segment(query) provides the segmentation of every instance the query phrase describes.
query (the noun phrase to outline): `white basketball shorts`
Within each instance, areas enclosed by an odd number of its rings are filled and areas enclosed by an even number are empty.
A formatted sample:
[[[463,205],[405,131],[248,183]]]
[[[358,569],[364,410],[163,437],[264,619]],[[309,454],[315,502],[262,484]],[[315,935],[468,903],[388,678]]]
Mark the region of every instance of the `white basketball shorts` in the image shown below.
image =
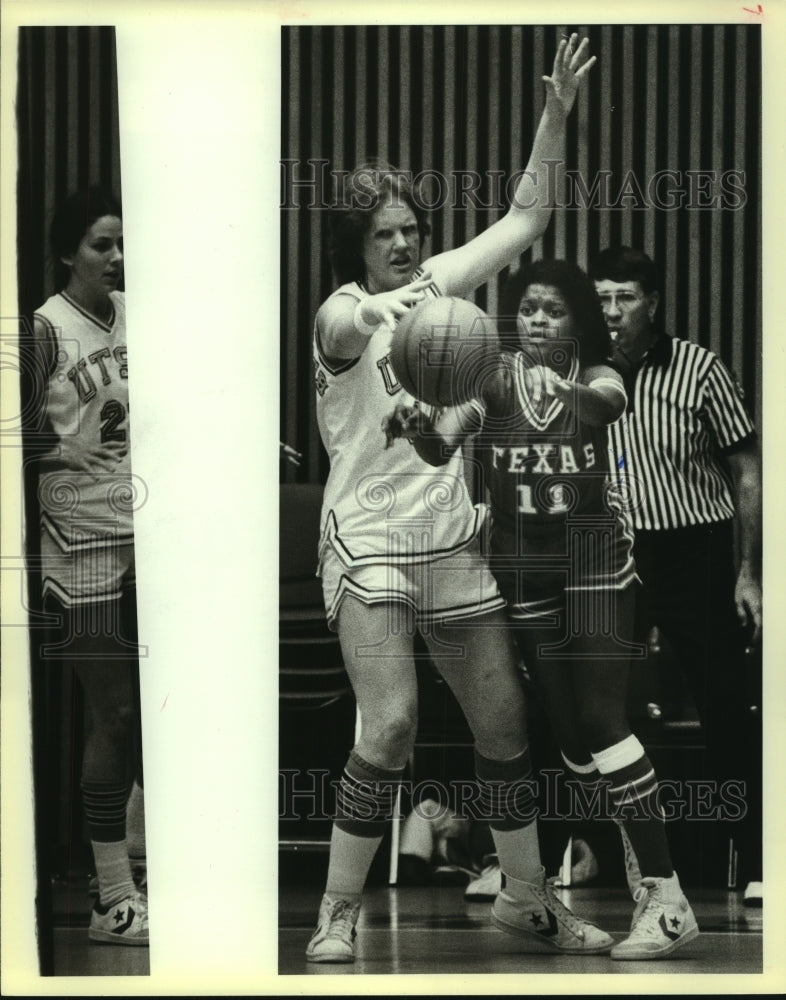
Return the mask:
[[[494,578],[481,554],[478,540],[476,537],[470,544],[453,555],[423,563],[411,563],[401,559],[353,567],[347,566],[330,546],[325,547],[319,571],[321,577],[329,627],[335,631],[337,618],[342,601],[348,594],[367,605],[379,603],[403,603],[413,610],[418,625],[429,623],[445,623],[485,614],[505,606]]]

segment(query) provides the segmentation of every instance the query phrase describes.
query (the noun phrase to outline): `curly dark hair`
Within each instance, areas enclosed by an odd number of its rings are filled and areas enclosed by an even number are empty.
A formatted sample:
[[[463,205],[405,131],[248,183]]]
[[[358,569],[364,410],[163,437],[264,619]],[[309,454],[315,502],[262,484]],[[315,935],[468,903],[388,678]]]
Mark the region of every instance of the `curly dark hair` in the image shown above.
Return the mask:
[[[345,178],[342,191],[336,205],[330,208],[328,217],[329,255],[338,284],[354,281],[361,282],[365,280],[365,265],[362,255],[362,242],[370,227],[373,214],[385,198],[391,194],[410,207],[415,216],[418,228],[421,248],[430,232],[426,209],[420,204],[406,171],[398,170],[382,160],[371,160],[358,166]]]
[[[501,316],[498,324],[501,346],[508,351],[520,350],[522,345],[517,323],[517,317],[522,297],[529,286],[536,283],[555,286],[564,297],[571,313],[578,336],[578,357],[581,368],[607,361],[611,352],[611,341],[600,302],[593,283],[578,265],[559,259],[542,259],[523,264],[517,273],[508,276],[502,291],[500,308]]]

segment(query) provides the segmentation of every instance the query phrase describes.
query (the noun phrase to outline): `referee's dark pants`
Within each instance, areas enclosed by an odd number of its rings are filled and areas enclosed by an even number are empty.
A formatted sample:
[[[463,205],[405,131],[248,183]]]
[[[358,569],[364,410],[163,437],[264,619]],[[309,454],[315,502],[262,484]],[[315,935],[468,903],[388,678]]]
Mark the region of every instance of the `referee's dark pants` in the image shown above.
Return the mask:
[[[747,813],[743,819],[715,824],[702,823],[696,829],[704,853],[712,855],[712,871],[725,873],[729,837],[733,837],[739,855],[738,885],[744,887],[747,881],[761,879],[761,684],[760,651],[746,653],[750,632],[739,625],[734,602],[735,574],[733,522],[727,521],[673,530],[637,531],[634,553],[643,588],[637,601],[636,638],[643,643],[652,627],[656,625],[677,660],[695,703],[704,732],[705,766],[703,775],[683,775],[683,779],[705,778],[719,783],[745,782]]]

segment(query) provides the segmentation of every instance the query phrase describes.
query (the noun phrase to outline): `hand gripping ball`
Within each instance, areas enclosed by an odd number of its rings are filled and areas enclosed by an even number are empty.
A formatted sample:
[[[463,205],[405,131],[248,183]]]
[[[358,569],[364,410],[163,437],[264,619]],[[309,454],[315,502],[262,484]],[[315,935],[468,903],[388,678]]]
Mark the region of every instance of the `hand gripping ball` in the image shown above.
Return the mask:
[[[407,392],[420,401],[437,406],[455,406],[478,396],[483,379],[497,363],[499,344],[495,324],[479,307],[463,299],[451,296],[423,300],[398,321],[391,343],[390,361],[398,380]]]

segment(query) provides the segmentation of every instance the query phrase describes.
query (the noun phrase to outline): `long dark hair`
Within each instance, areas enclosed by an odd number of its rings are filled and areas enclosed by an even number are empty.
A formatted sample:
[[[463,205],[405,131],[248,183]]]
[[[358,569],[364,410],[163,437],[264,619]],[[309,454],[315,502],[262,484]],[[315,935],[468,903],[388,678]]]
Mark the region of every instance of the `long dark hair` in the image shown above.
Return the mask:
[[[559,259],[543,259],[526,263],[516,273],[509,276],[503,288],[500,307],[501,315],[498,324],[501,344],[504,349],[513,351],[521,349],[522,343],[517,324],[517,316],[523,294],[530,285],[537,283],[556,287],[564,297],[571,313],[578,336],[577,340],[579,362],[582,368],[606,361],[611,353],[611,342],[601,305],[593,283],[578,265]]]
[[[332,206],[328,214],[329,255],[338,284],[354,281],[361,282],[365,279],[365,266],[362,255],[362,242],[369,228],[374,212],[390,194],[413,210],[417,222],[421,249],[430,231],[426,209],[420,204],[406,173],[381,160],[372,160],[358,166],[346,177],[336,205]]]
[[[73,255],[77,250],[84,236],[96,220],[105,216],[113,216],[122,219],[122,209],[120,201],[115,195],[99,186],[93,186],[75,192],[59,205],[54,214],[50,228],[50,246],[54,258],[58,287],[67,284],[70,271],[63,262],[61,258]]]

